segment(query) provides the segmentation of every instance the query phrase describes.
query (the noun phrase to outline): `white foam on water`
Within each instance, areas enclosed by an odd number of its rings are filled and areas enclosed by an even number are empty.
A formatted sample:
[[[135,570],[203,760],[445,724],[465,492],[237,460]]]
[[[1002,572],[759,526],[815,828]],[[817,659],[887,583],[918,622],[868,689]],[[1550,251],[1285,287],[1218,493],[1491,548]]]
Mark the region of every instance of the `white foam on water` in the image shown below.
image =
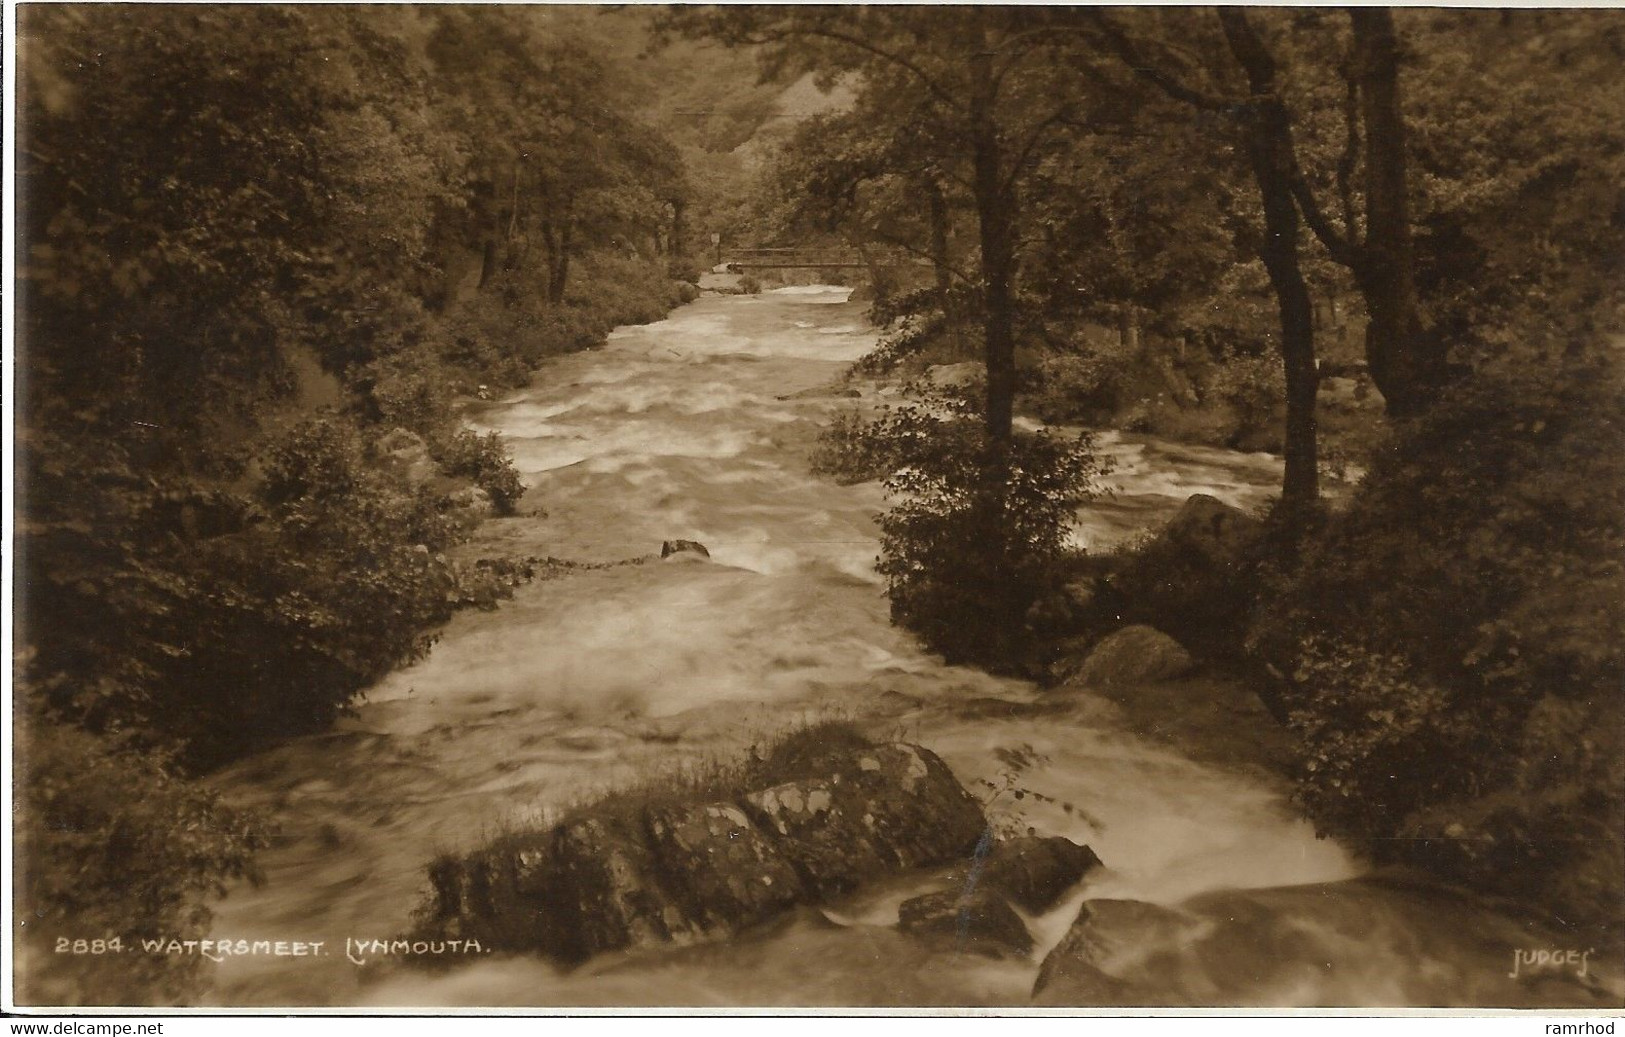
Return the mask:
[[[480,534],[516,553],[631,564],[580,570],[522,587],[496,611],[458,613],[428,657],[385,678],[334,732],[269,750],[218,777],[234,799],[275,812],[286,834],[265,856],[268,886],[237,889],[217,910],[216,935],[309,939],[399,934],[423,889],[425,863],[437,853],[468,849],[518,818],[528,824],[597,791],[741,752],[764,731],[810,715],[863,715],[890,700],[891,732],[937,750],[969,788],[1005,787],[988,809],[997,822],[1090,843],[1108,865],[1062,906],[1031,921],[1042,951],[1058,940],[1082,896],[1119,896],[1173,904],[1196,894],[1346,879],[1360,869],[1337,843],[1320,839],[1289,807],[1282,783],[1194,762],[1127,732],[1109,705],[1084,695],[1068,712],[967,712],[968,702],[1034,704],[1041,694],[1030,685],[944,664],[889,623],[873,515],[884,505],[878,485],[837,486],[809,476],[806,460],[832,401],[798,395],[831,383],[876,340],[843,287],[795,286],[753,296],[707,297],[650,326],[616,329],[605,348],[550,360],[530,388],[479,410],[479,428],[502,432],[546,516],[497,520]],[[222,1004],[542,1005],[1025,1004],[1038,958],[997,961],[934,952],[892,929],[899,889],[887,900],[831,907],[841,926],[812,911],[767,931],[707,947],[601,960],[569,974],[537,961],[488,959],[438,975],[397,973],[373,984],[309,961],[244,959],[223,965],[215,997]],[[1073,535],[1095,548],[1164,521],[1192,491],[1253,508],[1279,486],[1279,460],[1106,433],[1096,438],[1123,492],[1082,509]],[[711,559],[654,557],[665,539],[706,543]],[[1010,749],[1029,754],[1020,774],[1007,773]]]

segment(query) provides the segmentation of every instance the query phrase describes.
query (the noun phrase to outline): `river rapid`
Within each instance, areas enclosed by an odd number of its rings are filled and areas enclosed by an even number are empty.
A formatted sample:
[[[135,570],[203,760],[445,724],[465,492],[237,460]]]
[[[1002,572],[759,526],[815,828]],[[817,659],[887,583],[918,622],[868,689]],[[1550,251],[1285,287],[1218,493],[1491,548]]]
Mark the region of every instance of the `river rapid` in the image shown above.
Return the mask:
[[[1240,946],[1169,948],[1157,968],[1194,998],[1250,1005],[1518,1003],[1522,990],[1503,978],[1530,937],[1512,920],[1459,900],[1432,921],[1425,899],[1362,879],[1363,867],[1336,842],[1319,839],[1288,805],[1284,783],[1263,769],[1204,763],[1132,730],[1118,702],[1074,692],[1059,708],[1032,685],[943,664],[889,624],[873,516],[885,505],[878,485],[837,486],[809,474],[807,459],[821,424],[854,401],[823,392],[876,338],[845,290],[811,286],[747,296],[707,296],[652,325],[617,330],[602,349],[551,360],[528,388],[473,412],[476,427],[502,432],[530,489],[518,516],[486,522],[470,555],[552,556],[602,565],[526,586],[495,611],[458,614],[429,657],[372,687],[357,712],[326,733],[272,748],[216,776],[232,802],[267,810],[282,826],[259,888],[237,887],[216,907],[215,939],[322,941],[319,955],[230,957],[217,966],[211,1004],[387,1006],[748,1005],[1027,1005],[1040,962],[1088,898],[1126,898],[1264,920]],[[894,930],[897,905],[932,879],[909,875],[721,944],[599,959],[569,973],[534,959],[479,955],[431,972],[346,947],[400,934],[423,892],[426,861],[517,825],[540,824],[598,791],[737,753],[790,724],[824,716],[848,717],[876,736],[921,742],[944,758],[1004,831],[1063,835],[1092,846],[1107,865],[1055,910],[1029,921],[1038,946],[1031,958],[1003,961],[930,952]],[[1080,513],[1077,538],[1102,547],[1154,526],[1194,492],[1253,508],[1279,485],[1278,459],[1107,434],[1116,493]],[[657,559],[662,540],[701,541],[712,557]],[[1336,970],[1278,968],[1284,953],[1349,962]],[[1472,931],[1470,946],[1418,930],[1430,926]],[[1318,899],[1292,892],[1330,883]]]

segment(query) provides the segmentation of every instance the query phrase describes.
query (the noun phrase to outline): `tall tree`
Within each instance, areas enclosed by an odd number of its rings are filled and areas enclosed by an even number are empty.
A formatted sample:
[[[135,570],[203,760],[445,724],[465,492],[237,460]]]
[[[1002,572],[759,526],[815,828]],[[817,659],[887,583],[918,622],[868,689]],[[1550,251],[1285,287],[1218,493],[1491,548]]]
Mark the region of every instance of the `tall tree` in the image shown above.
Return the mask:
[[[806,120],[780,150],[767,177],[780,233],[801,235],[839,232],[850,240],[887,247],[930,262],[938,297],[947,297],[956,278],[963,281],[966,274],[956,267],[951,247],[955,209],[962,206],[963,194],[935,157],[938,149],[922,132],[930,126],[920,113],[931,105],[927,97],[894,93],[882,98],[866,92],[850,110]]]
[[[1313,309],[1303,269],[1301,221],[1294,193],[1299,180],[1290,113],[1284,102],[1275,58],[1260,42],[1244,9],[1223,7],[1216,13],[1228,51],[1244,73],[1247,93],[1241,97],[1197,83],[1195,76],[1202,70],[1184,68],[1169,44],[1170,31],[1190,33],[1200,45],[1200,30],[1185,13],[1160,17],[1150,26],[1162,34],[1143,41],[1128,33],[1113,16],[1098,10],[1082,12],[1079,27],[1105,51],[1114,54],[1137,76],[1152,83],[1169,96],[1211,115],[1233,120],[1262,208],[1262,228],[1254,241],[1276,297],[1281,333],[1278,343],[1285,375],[1287,408],[1282,506],[1300,515],[1318,499],[1318,455],[1315,404],[1319,378],[1316,366]],[[1215,57],[1210,46],[1205,49],[1210,69]],[[1155,45],[1163,52],[1152,58],[1146,51]]]
[[[812,69],[830,78],[842,73],[854,77],[860,91],[891,97],[899,88],[928,102],[921,114],[939,151],[933,157],[968,192],[976,215],[984,361],[988,382],[983,417],[991,444],[1004,444],[1011,437],[1016,379],[1016,291],[1022,221],[1021,184],[1039,147],[1088,106],[1078,82],[1086,77],[1087,63],[1061,62],[1054,55],[1072,44],[1068,37],[1048,31],[1052,16],[1039,9],[981,6],[943,8],[794,6],[737,8],[679,13],[667,18],[668,29],[760,48],[770,71]]]
[[[592,248],[632,249],[649,240],[649,227],[665,223],[685,190],[681,164],[671,143],[641,120],[631,87],[581,39],[546,9],[435,8],[427,52],[441,80],[447,117],[463,127],[476,172],[477,195],[471,216],[483,256],[482,283],[487,285],[500,268],[511,270],[534,260],[541,264],[544,297],[555,305],[563,302],[573,260]]]
[[[1337,164],[1337,187],[1343,200],[1344,226],[1340,231],[1324,212],[1309,181],[1299,169],[1296,150],[1290,156],[1294,194],[1307,222],[1335,261],[1350,269],[1367,308],[1366,351],[1369,371],[1392,416],[1415,416],[1434,400],[1447,375],[1444,341],[1423,323],[1416,288],[1416,260],[1410,212],[1407,133],[1399,81],[1400,50],[1391,10],[1383,8],[1354,8],[1348,12],[1353,38],[1340,68],[1347,87],[1344,114],[1345,148]],[[1245,16],[1233,11],[1228,18],[1245,53],[1268,56],[1269,47]],[[1359,226],[1358,211],[1363,208],[1364,227]],[[1358,188],[1353,174],[1361,170]],[[1363,193],[1363,206],[1354,198]]]

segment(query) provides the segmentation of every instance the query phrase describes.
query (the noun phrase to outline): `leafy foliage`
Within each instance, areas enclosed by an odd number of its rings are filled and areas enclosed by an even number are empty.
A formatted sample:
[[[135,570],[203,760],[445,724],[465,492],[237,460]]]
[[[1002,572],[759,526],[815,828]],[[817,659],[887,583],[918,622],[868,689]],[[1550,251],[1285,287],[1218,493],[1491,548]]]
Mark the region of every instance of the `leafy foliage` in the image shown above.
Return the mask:
[[[44,717],[20,823],[38,836],[38,859],[78,885],[41,880],[30,908],[52,918],[83,909],[79,932],[103,915],[109,929],[194,933],[207,919],[199,904],[242,866],[253,845],[185,777],[265,742],[326,725],[387,670],[421,655],[453,608],[504,594],[523,573],[459,567],[444,552],[467,537],[469,482],[509,509],[523,489],[498,440],[458,431],[456,396],[522,382],[545,355],[591,345],[617,323],[655,319],[679,297],[666,275],[665,226],[685,187],[672,148],[638,116],[624,82],[581,45],[576,30],[536,9],[62,7],[25,12],[20,119],[19,338],[28,375],[20,401],[19,690],[28,709]],[[197,976],[166,975],[127,954],[121,982],[50,957],[64,999],[181,999]],[[94,854],[111,846],[136,854],[125,873]]]
[[[19,1000],[40,1004],[192,1004],[205,985],[202,956],[149,954],[139,951],[140,939],[195,939],[208,936],[210,915],[200,898],[221,894],[228,879],[256,878],[251,855],[266,844],[268,833],[260,823],[221,806],[213,794],[176,776],[164,760],[64,725],[35,721],[26,726],[19,761],[23,801],[19,803],[17,900],[19,931]],[[121,952],[73,953],[73,940],[120,940]]]
[[[1037,390],[1031,400],[1031,405],[1040,418],[1049,421],[1083,421],[1090,424],[1097,424],[1109,419],[1124,405],[1135,358],[1127,349],[1119,345],[1098,345],[1076,352],[1051,354],[1040,360],[1036,374]]]
[[[469,430],[461,430],[443,447],[439,461],[443,471],[449,475],[467,477],[487,493],[498,514],[511,515],[525,488],[504,447],[500,434],[493,432],[481,437]]]
[[[368,461],[354,425],[332,417],[304,423],[273,444],[266,457],[263,481],[254,497],[193,485],[155,488],[130,476],[112,486],[105,468],[97,486],[85,487],[58,461],[43,459],[29,473],[32,527],[28,541],[25,636],[36,650],[27,673],[35,690],[60,714],[99,730],[139,730],[150,743],[182,742],[192,763],[213,760],[268,738],[317,727],[331,719],[367,683],[428,647],[423,630],[447,618],[454,573],[436,553],[461,538],[461,529],[440,497]]]
[[[1230,437],[1230,444],[1240,446],[1270,433],[1278,427],[1285,400],[1286,386],[1279,361],[1273,357],[1232,352],[1224,356],[1208,372],[1203,389],[1209,398],[1227,405],[1234,415],[1234,429]]]
[[[990,442],[966,399],[921,391],[919,399],[882,415],[866,432],[890,458],[886,490],[897,503],[880,517],[882,552],[878,570],[887,577],[894,621],[918,633],[927,645],[953,662],[974,662],[1002,670],[1023,656],[1029,636],[1023,621],[1030,606],[1052,588],[1074,510],[1095,494],[1106,466],[1094,456],[1087,433],[1069,441],[1045,432],[1019,435],[1006,445]]]
[[[979,311],[979,301],[973,292],[961,286],[953,286],[946,290],[935,287],[923,287],[894,293],[875,302],[869,313],[870,319],[884,329],[874,348],[853,364],[849,372],[851,376],[877,376],[892,373],[905,362],[924,353],[934,345],[950,338],[957,342],[963,339],[967,318]]]
[[[1622,837],[1617,718],[1625,681],[1622,559],[1625,555],[1625,473],[1617,359],[1605,357],[1540,369],[1504,364],[1482,370],[1418,423],[1404,429],[1363,482],[1359,496],[1312,542],[1301,569],[1263,614],[1253,634],[1254,649],[1296,677],[1288,703],[1308,754],[1301,786],[1304,800],[1329,830],[1366,841],[1381,856],[1411,855],[1490,887],[1524,893],[1564,874],[1565,887],[1613,898],[1566,908],[1612,919],[1620,904],[1617,877],[1595,885]],[[1611,834],[1588,845],[1585,834],[1601,823]],[[1509,854],[1523,864],[1508,871]]]
[[[854,408],[839,412],[821,432],[810,460],[812,474],[830,478],[843,486],[883,478],[891,474],[897,459],[894,445],[878,432],[874,422],[864,416],[860,410]]]

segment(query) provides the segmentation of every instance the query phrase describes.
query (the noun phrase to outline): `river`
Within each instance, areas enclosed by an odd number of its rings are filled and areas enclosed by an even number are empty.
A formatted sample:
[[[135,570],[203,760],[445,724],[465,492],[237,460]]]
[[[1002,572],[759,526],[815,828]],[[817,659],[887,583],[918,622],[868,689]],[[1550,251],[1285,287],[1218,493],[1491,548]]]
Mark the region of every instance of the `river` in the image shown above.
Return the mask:
[[[1364,868],[1336,842],[1319,839],[1288,805],[1284,783],[1264,770],[1202,762],[1130,730],[1117,703],[1077,693],[1058,711],[1031,685],[942,664],[889,625],[883,585],[875,573],[877,485],[837,486],[809,475],[807,459],[821,423],[853,401],[818,392],[875,342],[845,290],[812,286],[748,296],[707,296],[653,325],[617,330],[602,349],[551,360],[526,389],[474,412],[475,425],[504,434],[529,488],[520,516],[487,522],[468,552],[608,563],[523,587],[496,611],[458,614],[428,658],[385,679],[332,731],[265,751],[216,776],[233,802],[265,809],[282,825],[259,888],[237,887],[216,907],[215,938],[323,941],[319,956],[229,958],[218,966],[210,1003],[225,1005],[1026,1005],[1042,955],[1059,940],[1084,898],[1127,898],[1173,905],[1223,893],[1287,927],[1366,966],[1341,970],[1334,984],[1243,967],[1205,996],[1230,1004],[1514,1003],[1517,991],[1492,982],[1524,938],[1514,922],[1472,905],[1436,925],[1476,929],[1483,960],[1447,961],[1455,942],[1399,955],[1418,919],[1406,896],[1359,882]],[[601,959],[568,974],[534,959],[484,956],[436,973],[348,960],[345,941],[399,934],[423,891],[425,862],[515,825],[540,824],[599,790],[738,752],[789,723],[822,716],[850,717],[876,735],[921,742],[941,755],[970,788],[1005,787],[988,811],[1002,829],[1064,835],[1091,845],[1107,865],[1057,909],[1030,921],[1038,946],[1032,959],[999,960],[930,954],[892,928],[898,903],[927,879],[908,876],[724,944]],[[1278,486],[1277,459],[1107,435],[1117,493],[1080,514],[1078,539],[1100,547],[1147,528],[1199,491],[1251,508]],[[702,541],[712,558],[657,560],[663,539]],[[1289,892],[1325,882],[1346,894],[1319,910]],[[1259,963],[1276,953],[1267,945],[1220,949],[1227,960]],[[1169,974],[1205,968],[1198,953],[1169,947]]]

